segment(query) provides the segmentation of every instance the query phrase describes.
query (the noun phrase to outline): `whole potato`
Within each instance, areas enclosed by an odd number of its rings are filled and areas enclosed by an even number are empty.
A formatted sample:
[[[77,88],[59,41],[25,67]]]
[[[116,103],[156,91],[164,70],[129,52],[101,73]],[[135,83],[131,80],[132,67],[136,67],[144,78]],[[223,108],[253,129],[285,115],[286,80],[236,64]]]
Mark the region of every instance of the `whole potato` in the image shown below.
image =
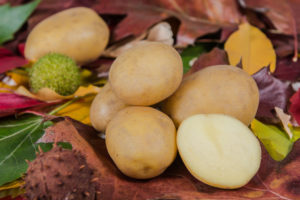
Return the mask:
[[[109,154],[119,169],[127,176],[138,179],[145,179],[154,177],[159,175],[174,161],[177,152],[176,141],[176,129],[171,119],[163,113],[151,107],[144,107],[135,106],[131,107],[127,107],[117,113],[113,119],[109,123],[106,130],[106,146]]]
[[[92,125],[95,129],[99,131],[103,131],[105,130],[108,123],[113,117],[116,113],[125,107],[126,107],[126,104],[122,101],[115,95],[111,89],[110,83],[108,82],[97,95],[94,99],[90,108],[90,118]]]
[[[94,60],[100,55],[107,45],[109,37],[109,31],[108,27],[101,17],[96,12],[91,9],[83,7],[78,7],[76,8],[71,8],[55,14],[45,19],[35,26],[28,36],[25,47],[25,56],[28,60],[35,61],[46,54],[50,52],[60,53],[68,56],[74,59],[79,64],[84,64]]]
[[[146,42],[131,48],[117,57],[117,58],[112,65],[109,75],[109,77],[113,90],[119,98],[128,104],[133,105],[151,105],[159,102],[171,95],[178,87],[182,79],[183,72],[182,61],[180,56],[174,48],[165,44],[157,42]]]
[[[225,65],[218,65],[205,68],[185,78],[177,91],[172,96],[162,103],[162,110],[172,118],[177,126],[185,119],[190,116],[197,114],[224,114],[232,116],[242,121],[245,125],[249,125],[255,116],[259,102],[259,93],[257,85],[253,78],[244,71],[236,67]]]

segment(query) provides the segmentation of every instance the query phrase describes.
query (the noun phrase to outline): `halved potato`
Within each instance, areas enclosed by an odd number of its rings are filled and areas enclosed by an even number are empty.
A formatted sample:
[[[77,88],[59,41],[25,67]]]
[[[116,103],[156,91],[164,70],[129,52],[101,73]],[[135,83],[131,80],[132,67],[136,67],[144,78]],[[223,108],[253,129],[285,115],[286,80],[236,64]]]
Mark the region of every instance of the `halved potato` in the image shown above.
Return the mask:
[[[260,166],[261,158],[261,148],[258,140],[250,130],[240,121],[230,116],[219,114],[198,114],[190,117],[183,121],[178,130],[177,139],[177,144],[180,155],[185,165],[192,175],[199,180],[209,185],[216,187],[228,189],[232,189],[241,187],[248,183],[257,172]]]

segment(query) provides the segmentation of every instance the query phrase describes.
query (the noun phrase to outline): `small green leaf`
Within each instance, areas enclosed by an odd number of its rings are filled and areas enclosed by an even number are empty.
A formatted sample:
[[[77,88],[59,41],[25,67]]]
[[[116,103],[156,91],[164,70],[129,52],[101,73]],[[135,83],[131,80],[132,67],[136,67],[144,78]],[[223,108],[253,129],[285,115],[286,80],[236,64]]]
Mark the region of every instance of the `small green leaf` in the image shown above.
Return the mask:
[[[284,131],[273,125],[267,125],[255,119],[254,119],[251,124],[251,128],[254,133],[259,139],[263,144],[266,149],[270,155],[274,160],[279,161],[283,160],[288,154],[291,150],[293,146],[293,141],[289,139],[287,135]]]
[[[4,184],[14,180],[22,176],[22,174],[26,172],[28,166],[25,160],[32,160],[35,158],[35,154],[38,150],[35,144],[40,137],[44,134],[44,129],[53,123],[43,121],[45,120],[42,117],[33,115],[25,115],[17,119],[1,121],[0,126],[0,182],[0,186]]]
[[[27,19],[37,6],[40,2],[40,0],[35,0],[31,2],[20,6],[12,7],[8,4],[3,4],[5,5],[0,6],[0,45],[3,43],[12,39],[15,32],[19,30],[26,21]]]
[[[198,44],[191,46],[190,46],[186,48],[182,51],[181,56],[182,57],[184,73],[188,72],[189,70],[192,66],[190,65],[190,61],[197,58],[203,53],[208,52],[216,46],[218,45],[215,43],[198,43]]]
[[[182,57],[184,73],[185,73],[191,68],[190,64],[189,64],[192,59],[196,58],[201,54],[204,52],[205,52],[205,48],[202,46],[198,45],[196,46],[190,46],[183,50],[182,54],[181,52],[181,57]]]
[[[35,145],[40,146],[43,152],[46,152],[51,150],[53,146],[53,143],[39,143]],[[66,142],[58,142],[57,145],[62,147],[63,149],[67,149],[71,150],[72,149],[72,145],[70,143]]]

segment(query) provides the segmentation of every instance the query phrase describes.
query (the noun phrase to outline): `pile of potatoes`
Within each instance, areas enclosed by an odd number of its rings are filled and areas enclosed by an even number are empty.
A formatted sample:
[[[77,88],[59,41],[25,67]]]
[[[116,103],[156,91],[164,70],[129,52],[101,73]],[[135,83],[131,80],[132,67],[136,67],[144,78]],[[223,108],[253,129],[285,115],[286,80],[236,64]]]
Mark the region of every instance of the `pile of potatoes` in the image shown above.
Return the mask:
[[[257,111],[259,99],[259,94],[257,86],[253,78],[241,69],[227,65],[211,66],[203,69],[183,79],[183,69],[181,57],[173,47],[157,42],[146,42],[131,48],[116,58],[110,69],[108,82],[94,99],[90,111],[90,117],[93,127],[99,131],[105,132],[107,150],[112,159],[121,172],[130,177],[138,179],[145,179],[157,176],[164,172],[173,163],[178,151],[187,169],[199,180],[210,185],[221,188],[237,188],[247,184],[259,169],[261,158],[261,148],[257,139],[247,126],[251,123]]]
[[[192,175],[199,180],[212,186],[230,189],[240,187],[248,183],[258,170],[261,159],[261,151],[259,142],[247,126],[251,123],[256,113],[259,99],[259,93],[255,81],[245,72],[239,68],[225,65],[207,67],[183,79],[183,69],[181,57],[173,47],[162,43],[154,42],[143,42],[131,48],[116,58],[110,70],[108,82],[95,98],[90,109],[90,118],[94,128],[106,134],[106,144],[108,152],[117,167],[127,176],[138,179],[145,179],[152,178],[161,174],[170,166],[176,157],[178,152],[185,165]],[[25,55],[28,60],[34,62],[44,55],[53,52],[64,54],[75,60],[78,65],[86,64],[98,58],[104,50],[109,40],[109,28],[97,13],[88,8],[79,7],[65,10],[49,17],[38,24],[30,33],[26,42]]]

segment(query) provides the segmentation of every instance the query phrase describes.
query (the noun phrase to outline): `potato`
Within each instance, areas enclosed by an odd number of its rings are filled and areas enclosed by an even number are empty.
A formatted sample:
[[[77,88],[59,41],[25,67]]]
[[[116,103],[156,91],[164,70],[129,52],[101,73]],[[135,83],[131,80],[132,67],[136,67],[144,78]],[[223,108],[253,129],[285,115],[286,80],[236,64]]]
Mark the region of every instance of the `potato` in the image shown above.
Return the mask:
[[[109,77],[113,90],[119,98],[128,104],[133,105],[151,105],[157,103],[171,95],[178,87],[182,79],[183,72],[182,61],[180,56],[175,49],[168,45],[156,42],[146,42],[131,48],[117,57],[117,58],[112,65],[109,75]]]
[[[93,10],[85,7],[79,7],[75,8],[71,8],[55,14],[45,19],[35,26],[28,36],[25,47],[25,56],[28,60],[35,61],[46,54],[50,52],[60,53],[68,56],[74,59],[79,64],[84,64],[92,61],[99,57],[102,52],[105,48],[108,42],[109,36],[109,31],[108,27],[101,17]]]
[[[177,91],[172,96],[162,103],[162,110],[172,118],[177,126],[185,119],[190,116],[197,114],[208,114],[212,113],[226,114],[234,117],[242,121],[245,125],[249,125],[255,116],[259,102],[259,93],[257,85],[253,78],[244,71],[236,67],[225,65],[218,65],[205,68],[185,78]]]
[[[116,113],[127,106],[126,104],[115,95],[111,89],[110,83],[108,82],[97,95],[94,99],[90,108],[90,118],[92,125],[96,130],[101,131],[105,131],[106,127],[108,123],[113,117]]]
[[[174,161],[177,152],[176,141],[176,132],[175,127],[171,119],[163,113],[155,109],[150,107],[131,106],[125,108],[119,112],[117,114],[109,123],[106,130],[106,146],[109,154],[114,162],[120,170],[121,172],[130,177],[138,179],[145,179],[157,176],[164,172],[167,167]]]
[[[190,117],[184,120],[178,129],[177,142],[179,153],[185,165],[192,175],[199,180],[211,186],[227,189],[232,189],[241,187],[248,183],[257,172],[259,168],[261,160],[261,148],[258,140],[250,130],[240,121],[232,117],[221,114],[199,114]]]

